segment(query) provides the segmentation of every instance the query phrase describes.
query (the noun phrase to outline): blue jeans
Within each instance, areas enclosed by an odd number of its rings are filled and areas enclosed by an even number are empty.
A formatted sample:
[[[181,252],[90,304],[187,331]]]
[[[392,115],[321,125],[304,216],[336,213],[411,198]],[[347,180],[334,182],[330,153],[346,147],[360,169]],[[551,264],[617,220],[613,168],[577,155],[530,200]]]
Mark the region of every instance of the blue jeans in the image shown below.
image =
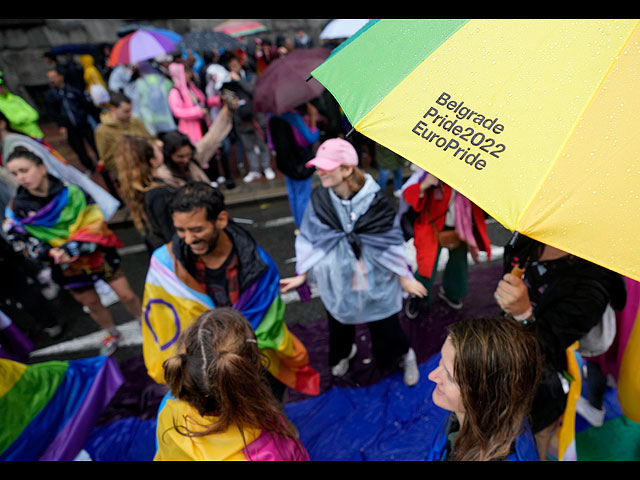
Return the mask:
[[[313,175],[303,180],[296,180],[284,175],[287,188],[289,202],[294,221],[297,227],[301,225],[304,213],[310,198],[312,191]]]
[[[389,176],[392,171],[387,169],[380,168],[380,173],[378,179],[378,183],[381,189],[385,190]],[[403,184],[402,169],[393,170],[393,175],[394,191],[400,190]]]

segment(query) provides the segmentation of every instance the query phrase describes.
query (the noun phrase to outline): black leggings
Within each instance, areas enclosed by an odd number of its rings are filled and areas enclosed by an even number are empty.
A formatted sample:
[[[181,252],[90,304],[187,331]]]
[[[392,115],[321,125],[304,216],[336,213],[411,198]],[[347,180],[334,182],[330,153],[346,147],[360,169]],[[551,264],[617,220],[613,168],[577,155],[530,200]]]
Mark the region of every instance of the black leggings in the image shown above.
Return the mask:
[[[399,322],[398,313],[384,319],[367,323],[371,337],[373,356],[377,366],[383,369],[390,367],[402,356],[407,353],[410,347],[408,337],[402,329]],[[338,364],[340,360],[348,357],[355,339],[355,325],[349,325],[340,323],[327,311],[329,322],[329,361],[330,367]]]

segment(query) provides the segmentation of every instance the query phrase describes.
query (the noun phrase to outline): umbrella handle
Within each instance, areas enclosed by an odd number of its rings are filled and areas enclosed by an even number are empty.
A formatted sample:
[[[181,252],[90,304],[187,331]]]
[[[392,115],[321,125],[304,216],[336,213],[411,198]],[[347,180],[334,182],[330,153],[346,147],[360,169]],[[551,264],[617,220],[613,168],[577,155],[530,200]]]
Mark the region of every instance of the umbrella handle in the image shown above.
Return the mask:
[[[521,279],[525,271],[525,269],[521,268],[517,265],[512,268],[511,274],[516,276]]]
[[[511,274],[516,276],[521,279],[524,274],[525,270],[524,268],[523,268],[519,265],[515,265],[512,269]],[[520,234],[518,233],[520,232],[515,231],[512,236],[508,243],[508,247],[513,247]]]

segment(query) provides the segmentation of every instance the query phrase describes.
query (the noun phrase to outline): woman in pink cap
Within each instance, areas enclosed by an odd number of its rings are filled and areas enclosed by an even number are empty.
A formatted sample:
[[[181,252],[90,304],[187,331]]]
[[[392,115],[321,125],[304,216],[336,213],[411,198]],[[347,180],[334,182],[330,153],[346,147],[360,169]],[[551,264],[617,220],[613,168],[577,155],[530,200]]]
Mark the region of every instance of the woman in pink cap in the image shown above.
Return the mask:
[[[325,141],[319,148],[315,158],[306,165],[315,166],[322,183],[313,192],[295,242],[298,276],[280,280],[282,293],[302,286],[308,279],[316,285],[329,316],[330,348],[329,358],[333,376],[342,376],[348,371],[349,361],[356,355],[355,324],[367,323],[371,334],[373,356],[379,368],[392,367],[399,359],[404,369],[404,380],[407,385],[415,385],[419,379],[416,355],[399,323],[398,313],[402,308],[403,290],[417,296],[425,296],[426,290],[413,276],[406,257],[402,232],[394,223],[395,212],[375,180],[358,168],[358,156],[353,146],[346,140],[336,138]]]

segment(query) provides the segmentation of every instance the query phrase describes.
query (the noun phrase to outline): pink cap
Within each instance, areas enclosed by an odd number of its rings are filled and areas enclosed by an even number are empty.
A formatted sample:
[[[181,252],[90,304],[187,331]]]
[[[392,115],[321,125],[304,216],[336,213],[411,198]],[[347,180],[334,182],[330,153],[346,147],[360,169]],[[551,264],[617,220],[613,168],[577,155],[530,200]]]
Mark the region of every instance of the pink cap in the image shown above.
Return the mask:
[[[325,141],[321,144],[316,153],[316,157],[305,164],[308,167],[314,166],[323,170],[330,171],[334,170],[341,165],[347,165],[358,166],[358,155],[351,143],[341,138],[334,138]]]

